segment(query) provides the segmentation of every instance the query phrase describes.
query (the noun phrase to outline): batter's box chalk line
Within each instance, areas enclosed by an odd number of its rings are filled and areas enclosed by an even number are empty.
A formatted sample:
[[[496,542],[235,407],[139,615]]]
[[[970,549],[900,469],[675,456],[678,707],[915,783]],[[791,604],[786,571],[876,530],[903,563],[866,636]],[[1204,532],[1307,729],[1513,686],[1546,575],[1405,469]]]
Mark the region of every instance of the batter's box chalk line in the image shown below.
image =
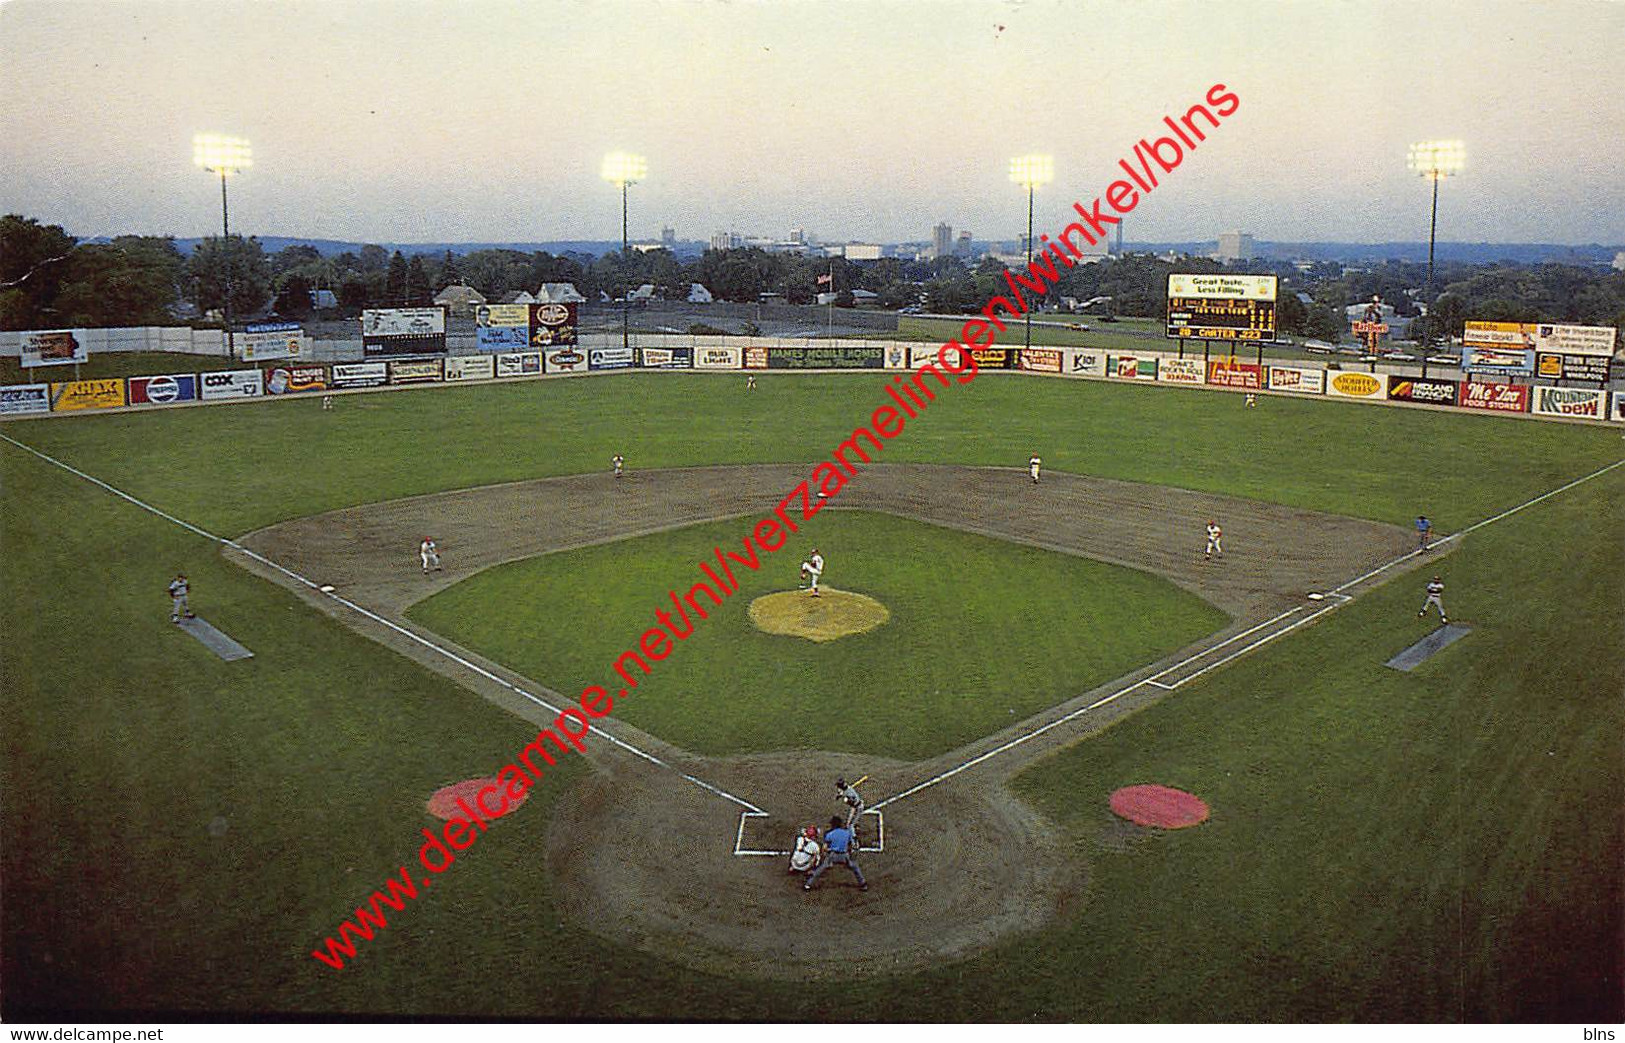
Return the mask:
[[[743,811],[740,816],[735,846],[733,852],[735,856],[754,856],[787,857],[794,853],[789,850],[750,848],[745,847],[747,826],[754,819],[773,818],[768,813],[757,811]],[[885,851],[885,834],[884,817],[878,809],[866,809],[859,817],[871,816],[875,817],[875,832],[876,842],[872,846],[860,844],[857,853],[880,853]],[[861,827],[861,820],[858,831],[860,838],[865,831]],[[752,828],[753,836],[760,830]]]

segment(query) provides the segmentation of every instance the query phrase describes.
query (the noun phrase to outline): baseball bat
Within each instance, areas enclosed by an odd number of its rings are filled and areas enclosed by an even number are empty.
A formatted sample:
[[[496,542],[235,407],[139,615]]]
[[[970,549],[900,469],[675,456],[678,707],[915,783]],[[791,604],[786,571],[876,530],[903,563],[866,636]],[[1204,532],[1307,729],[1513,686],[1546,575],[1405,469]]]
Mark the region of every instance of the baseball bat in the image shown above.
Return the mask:
[[[854,789],[859,785],[866,781],[870,776],[866,774],[851,784]]]

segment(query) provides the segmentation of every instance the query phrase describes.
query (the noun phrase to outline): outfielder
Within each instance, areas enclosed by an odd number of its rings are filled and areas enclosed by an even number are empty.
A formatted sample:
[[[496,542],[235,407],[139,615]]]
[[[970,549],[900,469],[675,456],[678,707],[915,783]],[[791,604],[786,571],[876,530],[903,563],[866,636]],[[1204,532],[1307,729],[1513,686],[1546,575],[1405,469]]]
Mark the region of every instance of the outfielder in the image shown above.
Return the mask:
[[[830,826],[825,835],[826,855],[809,874],[803,885],[803,891],[810,891],[823,872],[832,865],[846,865],[856,878],[861,890],[868,891],[868,885],[859,867],[853,859],[854,836],[850,830],[842,825],[838,816],[830,819]]]
[[[1215,520],[1210,520],[1206,527],[1206,533],[1207,539],[1205,555],[1205,559],[1210,560],[1215,553],[1222,557],[1222,529]]]
[[[824,558],[815,547],[808,560],[804,562],[801,567],[803,577],[810,581],[810,591],[812,596],[816,597],[820,596],[819,583],[824,567]]]
[[[1419,619],[1425,616],[1430,607],[1436,607],[1439,613],[1441,625],[1448,625],[1448,620],[1442,605],[1442,593],[1445,587],[1439,575],[1435,575],[1431,581],[1426,585],[1427,598],[1422,609],[1418,613]]]
[[[187,578],[184,574],[178,574],[168,586],[167,591],[172,600],[172,609],[171,622],[178,624],[183,617],[188,619],[195,618],[195,614],[189,610],[189,584]]]
[[[614,477],[618,479],[622,477],[624,466],[624,459],[622,455],[617,452],[612,458]]]
[[[1038,484],[1039,480],[1042,460],[1039,455],[1035,453],[1030,457],[1029,464],[1029,472],[1033,484]]]
[[[441,564],[436,542],[431,537],[425,537],[420,544],[420,558],[425,576],[432,569],[441,571]]]

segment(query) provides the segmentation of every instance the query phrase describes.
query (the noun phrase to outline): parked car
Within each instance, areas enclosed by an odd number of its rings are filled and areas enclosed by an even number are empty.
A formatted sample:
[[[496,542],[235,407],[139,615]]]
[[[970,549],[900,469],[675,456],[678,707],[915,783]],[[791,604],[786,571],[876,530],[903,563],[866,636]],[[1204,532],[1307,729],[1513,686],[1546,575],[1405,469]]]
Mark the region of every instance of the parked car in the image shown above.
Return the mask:
[[[1461,362],[1460,356],[1456,355],[1429,355],[1426,360],[1430,364],[1445,366],[1459,366]]]

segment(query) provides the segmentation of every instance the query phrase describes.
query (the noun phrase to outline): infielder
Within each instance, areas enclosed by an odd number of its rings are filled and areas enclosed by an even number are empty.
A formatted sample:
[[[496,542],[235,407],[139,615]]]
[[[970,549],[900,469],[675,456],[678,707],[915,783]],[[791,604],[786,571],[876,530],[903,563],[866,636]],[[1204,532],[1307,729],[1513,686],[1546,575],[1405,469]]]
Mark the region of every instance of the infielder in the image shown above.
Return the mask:
[[[868,891],[868,885],[859,867],[852,858],[854,841],[853,833],[842,825],[838,816],[830,819],[830,826],[825,835],[825,857],[809,874],[803,885],[803,891],[810,891],[823,872],[832,865],[846,865],[856,878],[861,890]]]
[[[1039,480],[1042,460],[1039,455],[1035,453],[1030,457],[1029,464],[1029,472],[1033,484],[1038,484]]]
[[[1436,607],[1439,613],[1441,625],[1448,625],[1448,620],[1442,605],[1442,596],[1444,585],[1440,576],[1435,575],[1426,587],[1427,597],[1423,607],[1418,613],[1419,618],[1425,617],[1430,607]]]
[[[802,563],[802,572],[804,577],[810,580],[811,595],[815,597],[821,596],[819,589],[819,583],[824,567],[824,558],[815,547],[808,560]]]
[[[869,776],[865,776],[853,784],[848,784],[844,778],[839,778],[835,781],[835,785],[839,800],[847,806],[845,821],[845,828],[855,833],[857,823],[866,806],[864,800],[855,788],[856,784],[860,784]]]
[[[431,537],[425,537],[420,544],[420,558],[425,576],[432,569],[441,571],[441,564],[436,542]]]
[[[1418,533],[1418,552],[1423,552],[1428,549],[1431,539],[1431,523],[1425,515],[1419,515],[1414,523]]]
[[[1222,530],[1216,521],[1211,520],[1207,523],[1206,530],[1207,541],[1206,546],[1205,559],[1210,560],[1215,553],[1222,557]]]
[[[618,479],[622,477],[624,466],[624,459],[622,455],[617,453],[612,458],[614,477]]]
[[[178,574],[168,586],[167,591],[172,600],[172,609],[171,622],[178,624],[183,617],[188,619],[195,618],[195,614],[189,610],[189,584],[187,578],[184,574]]]

